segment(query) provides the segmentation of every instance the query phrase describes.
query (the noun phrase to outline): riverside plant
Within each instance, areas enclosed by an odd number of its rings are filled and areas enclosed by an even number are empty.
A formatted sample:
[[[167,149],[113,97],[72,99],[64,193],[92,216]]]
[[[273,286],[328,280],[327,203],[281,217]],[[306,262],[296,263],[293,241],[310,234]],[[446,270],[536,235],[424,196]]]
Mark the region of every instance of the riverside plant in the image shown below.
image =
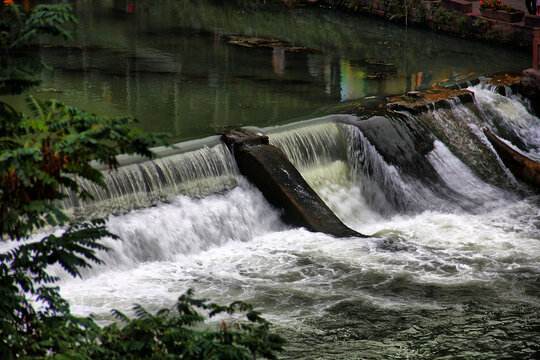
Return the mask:
[[[499,0],[480,0],[479,3],[480,8],[484,9],[499,10],[500,10],[508,12],[517,12],[520,10],[515,8],[514,8],[504,3]]]
[[[145,133],[133,127],[133,117],[105,118],[54,100],[40,101],[29,94],[30,90],[40,85],[39,74],[48,68],[28,50],[34,47],[40,34],[70,39],[71,35],[65,26],[76,24],[77,20],[71,13],[73,6],[66,4],[40,4],[33,8],[20,6],[11,0],[4,0],[0,7],[0,242],[12,242],[0,254],[0,360],[26,359],[128,360],[231,360],[276,359],[276,353],[282,349],[283,339],[270,331],[270,324],[247,304],[237,302],[224,306],[193,298],[191,290],[179,297],[176,304],[152,314],[138,305],[134,305],[135,318],[130,318],[118,311],[111,310],[112,316],[119,321],[105,327],[99,326],[92,316],[80,317],[72,314],[68,302],[61,296],[57,277],[49,273],[50,266],[58,266],[74,277],[81,277],[81,270],[102,263],[97,252],[110,250],[99,241],[104,237],[118,238],[109,232],[103,219],[72,220],[57,204],[66,196],[64,189],[69,189],[83,200],[92,197],[78,185],[77,179],[83,178],[104,187],[103,173],[90,166],[92,160],[108,164],[111,170],[117,166],[116,155],[130,153],[152,158],[151,146],[166,145],[162,135]],[[219,314],[227,316],[240,315],[240,320],[222,321],[218,327],[204,321]],[[19,111],[11,103],[13,96],[27,96],[27,108]],[[36,233],[51,228],[63,229],[61,234],[57,232],[39,239]]]

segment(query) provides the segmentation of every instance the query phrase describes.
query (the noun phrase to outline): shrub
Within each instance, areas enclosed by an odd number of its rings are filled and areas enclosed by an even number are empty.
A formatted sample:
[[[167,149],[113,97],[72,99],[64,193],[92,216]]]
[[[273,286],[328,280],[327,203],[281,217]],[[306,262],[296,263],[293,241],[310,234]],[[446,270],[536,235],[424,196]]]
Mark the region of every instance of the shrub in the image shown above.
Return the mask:
[[[163,135],[143,133],[132,126],[135,121],[132,117],[104,118],[53,100],[42,102],[27,95],[28,115],[15,109],[7,101],[0,101],[0,232],[0,240],[14,242],[13,246],[0,256],[0,359],[41,359],[47,357],[63,359],[249,359],[257,357],[274,358],[274,351],[281,350],[282,338],[269,332],[270,324],[246,304],[234,303],[225,307],[192,298],[190,292],[180,298],[174,311],[164,309],[153,315],[137,305],[135,319],[131,319],[116,310],[112,313],[126,324],[122,327],[115,324],[102,328],[90,317],[78,317],[71,314],[68,302],[62,298],[55,283],[58,279],[47,272],[48,267],[57,264],[73,276],[80,276],[80,270],[102,261],[95,255],[98,250],[108,250],[98,241],[105,236],[116,237],[106,229],[104,220],[72,221],[57,205],[57,201],[64,198],[67,188],[83,199],[91,196],[79,188],[76,179],[82,177],[103,186],[103,174],[90,166],[91,160],[107,163],[111,169],[116,167],[116,154],[135,153],[151,158],[150,146],[164,144]],[[76,21],[69,4],[42,5],[26,10],[8,0],[0,9],[0,96],[18,95],[39,84],[38,74],[46,66],[29,55],[21,55],[20,50],[31,45],[39,34],[70,37],[63,24]],[[197,307],[210,312],[209,316],[222,313],[244,312],[248,320],[233,326],[225,323],[215,330],[196,330],[195,325],[203,321],[205,317],[196,311]],[[28,240],[32,233],[46,227],[62,227],[62,231],[35,241]]]

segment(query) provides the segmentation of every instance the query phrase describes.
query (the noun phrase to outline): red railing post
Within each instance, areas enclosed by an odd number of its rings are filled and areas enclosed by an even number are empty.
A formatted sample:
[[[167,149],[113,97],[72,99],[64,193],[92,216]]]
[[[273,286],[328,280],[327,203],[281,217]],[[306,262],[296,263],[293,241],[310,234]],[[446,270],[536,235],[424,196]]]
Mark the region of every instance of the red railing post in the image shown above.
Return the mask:
[[[533,69],[535,70],[539,70],[540,68],[540,29],[536,29],[534,33],[533,46]]]

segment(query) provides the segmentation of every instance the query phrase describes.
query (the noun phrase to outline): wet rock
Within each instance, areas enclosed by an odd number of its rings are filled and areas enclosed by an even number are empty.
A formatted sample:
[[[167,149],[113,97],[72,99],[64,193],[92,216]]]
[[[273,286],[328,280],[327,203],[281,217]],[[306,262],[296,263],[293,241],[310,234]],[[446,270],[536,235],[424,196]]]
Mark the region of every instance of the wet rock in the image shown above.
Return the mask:
[[[282,151],[276,147],[268,144],[268,138],[243,129],[223,132],[222,139],[232,152],[242,174],[258,187],[268,201],[275,206],[283,210],[283,220],[292,225],[305,227],[311,231],[321,232],[340,237],[363,237],[365,236],[345,226],[307,183]]]
[[[435,87],[422,92],[414,92],[413,97],[408,94],[389,98],[389,102],[387,106],[390,110],[399,111],[406,111],[412,114],[417,114],[431,110],[450,107],[450,100],[458,99],[462,103],[474,102],[474,94],[468,90],[450,89],[439,87]]]
[[[484,133],[495,149],[503,162],[516,177],[529,184],[533,185],[536,189],[540,189],[540,163],[536,162],[513,149],[489,130],[485,128]]]
[[[504,96],[508,96],[515,92],[519,91],[521,80],[522,78],[520,74],[506,73],[497,73],[485,78],[485,82],[496,87],[496,91],[500,94]]]
[[[387,163],[397,166],[410,175],[423,177],[426,176],[430,178],[436,177],[435,171],[430,167],[426,169],[427,163],[424,156],[433,150],[434,138],[423,124],[410,118],[404,117],[395,117],[374,116],[366,120],[360,121],[342,121],[360,129],[364,135],[383,157]]]

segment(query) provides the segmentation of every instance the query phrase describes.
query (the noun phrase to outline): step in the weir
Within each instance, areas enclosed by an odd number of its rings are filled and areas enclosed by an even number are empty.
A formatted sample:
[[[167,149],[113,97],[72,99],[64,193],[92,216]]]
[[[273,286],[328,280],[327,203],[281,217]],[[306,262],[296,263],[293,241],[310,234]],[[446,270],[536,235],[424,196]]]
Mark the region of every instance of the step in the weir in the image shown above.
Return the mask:
[[[458,100],[462,103],[469,103],[474,101],[474,95],[471,91],[465,90],[441,88],[433,88],[420,92],[412,92],[399,96],[389,98],[388,109],[396,111],[406,111],[412,114],[416,114],[442,108],[449,108],[451,105],[449,100]]]
[[[268,201],[276,207],[283,210],[283,218],[285,222],[295,226],[304,227],[311,231],[324,233],[339,237],[363,237],[365,236],[345,226],[309,185],[282,151],[273,145],[268,144],[268,138],[243,129],[223,132],[221,138],[233,154],[238,165],[240,172],[258,187]]]

